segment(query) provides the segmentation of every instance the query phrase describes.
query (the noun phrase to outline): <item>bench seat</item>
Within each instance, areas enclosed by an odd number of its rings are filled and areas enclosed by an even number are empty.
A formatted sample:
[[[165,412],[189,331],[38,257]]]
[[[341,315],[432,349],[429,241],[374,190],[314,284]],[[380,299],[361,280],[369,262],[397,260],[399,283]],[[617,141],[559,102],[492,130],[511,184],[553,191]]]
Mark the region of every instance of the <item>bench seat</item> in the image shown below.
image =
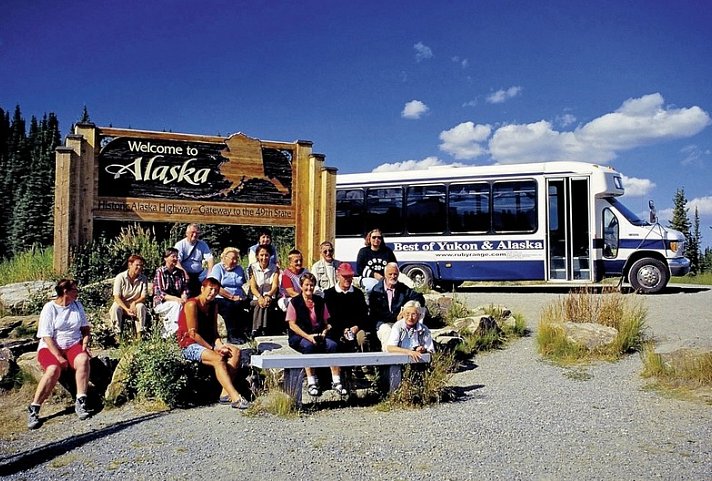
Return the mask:
[[[383,366],[387,368],[388,391],[392,392],[400,386],[402,372],[401,365],[416,363],[429,363],[431,359],[430,353],[425,353],[420,361],[414,361],[408,354],[400,353],[376,352],[356,352],[354,353],[286,354],[280,355],[251,355],[251,362],[252,366],[264,369],[285,369],[284,390],[295,398],[297,406],[301,406],[302,388],[305,367],[316,368],[335,366],[343,367],[362,366]]]

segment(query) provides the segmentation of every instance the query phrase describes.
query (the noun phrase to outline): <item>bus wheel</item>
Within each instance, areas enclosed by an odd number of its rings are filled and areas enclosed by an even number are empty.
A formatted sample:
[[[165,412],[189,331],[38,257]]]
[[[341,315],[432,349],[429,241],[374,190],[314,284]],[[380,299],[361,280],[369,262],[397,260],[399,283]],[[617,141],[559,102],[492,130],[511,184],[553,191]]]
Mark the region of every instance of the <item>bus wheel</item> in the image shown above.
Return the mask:
[[[422,265],[412,265],[404,268],[402,272],[412,280],[415,287],[425,286],[428,288],[432,288],[433,284],[433,278],[431,269],[429,267]]]
[[[630,283],[634,290],[646,294],[651,294],[660,292],[667,285],[669,278],[667,267],[662,261],[652,258],[643,258],[638,260],[632,265],[628,275]]]

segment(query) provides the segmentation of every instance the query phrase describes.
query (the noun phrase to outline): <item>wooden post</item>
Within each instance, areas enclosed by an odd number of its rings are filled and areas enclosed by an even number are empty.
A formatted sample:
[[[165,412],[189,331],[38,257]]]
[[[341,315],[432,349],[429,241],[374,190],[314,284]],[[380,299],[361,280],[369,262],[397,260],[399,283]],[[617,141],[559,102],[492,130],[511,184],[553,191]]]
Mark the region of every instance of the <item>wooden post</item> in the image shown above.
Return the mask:
[[[54,271],[58,274],[64,273],[68,270],[70,259],[72,228],[72,208],[73,204],[72,195],[72,167],[76,162],[76,154],[73,148],[66,146],[61,146],[56,149],[55,203],[54,208],[54,256],[53,263]]]

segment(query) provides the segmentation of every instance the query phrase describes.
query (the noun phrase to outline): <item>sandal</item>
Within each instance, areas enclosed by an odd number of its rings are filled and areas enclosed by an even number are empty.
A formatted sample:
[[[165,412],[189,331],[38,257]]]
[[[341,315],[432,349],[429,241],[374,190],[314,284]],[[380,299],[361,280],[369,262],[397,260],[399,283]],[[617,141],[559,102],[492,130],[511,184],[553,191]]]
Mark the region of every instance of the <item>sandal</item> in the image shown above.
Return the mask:
[[[244,410],[249,408],[250,407],[250,403],[245,399],[244,398],[240,398],[240,399],[231,403],[231,407],[237,409]]]
[[[336,383],[332,383],[332,388],[335,392],[341,396],[344,396],[348,394],[348,391],[344,388],[340,382]]]
[[[307,390],[307,391],[310,396],[317,397],[321,395],[321,392],[319,388],[316,384],[309,384]]]

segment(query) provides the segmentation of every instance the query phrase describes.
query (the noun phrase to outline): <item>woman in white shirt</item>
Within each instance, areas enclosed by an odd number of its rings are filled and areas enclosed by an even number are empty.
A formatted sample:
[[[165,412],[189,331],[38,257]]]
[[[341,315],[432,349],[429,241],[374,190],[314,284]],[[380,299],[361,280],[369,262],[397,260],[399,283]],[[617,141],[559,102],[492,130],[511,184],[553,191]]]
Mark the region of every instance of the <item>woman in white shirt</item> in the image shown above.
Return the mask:
[[[75,370],[76,395],[75,411],[81,421],[88,418],[91,414],[87,406],[87,392],[91,354],[89,350],[90,336],[90,327],[83,306],[77,301],[78,293],[76,281],[68,279],[61,279],[55,288],[57,295],[56,299],[45,304],[40,315],[37,336],[40,340],[38,348],[37,360],[45,372],[38,385],[32,402],[28,408],[28,428],[33,429],[41,425],[39,414],[41,405],[50,395],[64,370],[71,368]]]

